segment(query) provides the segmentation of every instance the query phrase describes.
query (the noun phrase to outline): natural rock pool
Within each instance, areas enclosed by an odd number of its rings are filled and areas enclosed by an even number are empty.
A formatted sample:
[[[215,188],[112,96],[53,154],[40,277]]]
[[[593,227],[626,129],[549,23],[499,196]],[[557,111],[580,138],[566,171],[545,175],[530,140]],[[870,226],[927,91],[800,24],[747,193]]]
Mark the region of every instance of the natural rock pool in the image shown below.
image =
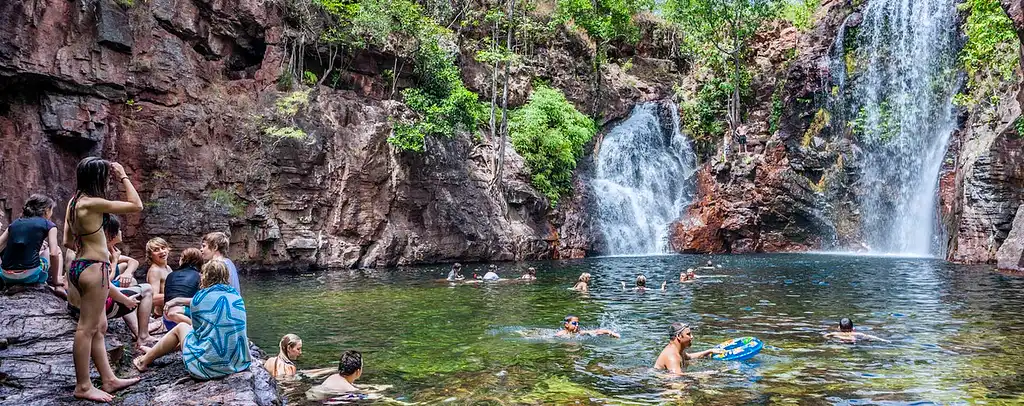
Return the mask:
[[[246,279],[242,287],[248,309],[250,338],[272,354],[283,333],[300,334],[305,346],[299,369],[329,367],[346,348],[362,351],[366,370],[358,383],[390,384],[389,397],[410,402],[468,404],[566,404],[750,403],[849,404],[929,401],[946,402],[987,400],[1024,401],[1024,277],[996,274],[988,267],[964,267],[937,260],[800,254],[712,257],[722,268],[698,273],[703,277],[690,284],[678,283],[679,270],[705,263],[707,256],[622,257],[499,265],[501,277],[518,277],[527,266],[538,267],[538,281],[451,285],[441,280],[448,272],[447,265],[386,271],[337,271],[306,276],[284,275]],[[667,340],[668,324],[679,320],[696,326],[692,351],[703,350],[735,336],[757,336],[765,342],[764,351],[745,362],[694,361],[682,378],[668,378],[649,369]],[[606,327],[622,333],[621,339],[603,337],[569,341],[550,338],[566,313],[579,315],[584,328]],[[820,333],[832,330],[841,317],[851,317],[858,330],[893,341],[841,345],[823,340]],[[654,289],[668,279],[667,291],[623,292],[621,282],[631,285],[637,273],[644,273]],[[568,290],[582,271],[594,274],[589,296]],[[304,404],[309,382],[290,386],[289,403]],[[484,265],[470,264],[463,274],[483,273]]]

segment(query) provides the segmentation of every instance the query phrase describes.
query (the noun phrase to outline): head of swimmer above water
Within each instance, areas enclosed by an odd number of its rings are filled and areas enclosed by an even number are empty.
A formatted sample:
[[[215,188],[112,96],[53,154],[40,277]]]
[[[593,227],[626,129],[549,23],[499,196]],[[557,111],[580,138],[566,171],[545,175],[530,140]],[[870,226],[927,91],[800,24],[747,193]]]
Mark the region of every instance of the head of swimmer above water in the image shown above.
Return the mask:
[[[688,324],[679,322],[675,322],[670,325],[670,341],[677,343],[684,349],[688,348],[692,343],[692,331]]]
[[[302,354],[302,340],[296,334],[288,334],[283,336],[279,344],[280,354],[282,354],[289,360],[293,361],[298,359]]]
[[[574,333],[578,333],[580,329],[579,324],[579,318],[574,315],[567,315],[563,321],[563,327],[567,332]]]
[[[639,288],[645,288],[647,279],[644,275],[638,275],[636,279],[636,287]]]
[[[839,327],[841,332],[852,332],[854,328],[852,321],[848,318],[842,318],[839,323]]]
[[[591,274],[587,273],[583,273],[579,276],[578,281],[580,282],[589,283],[589,282],[591,278]]]
[[[339,365],[338,369],[339,375],[345,378],[350,382],[353,382],[361,376],[363,368],[361,353],[353,350],[350,350],[343,353],[339,361]]]

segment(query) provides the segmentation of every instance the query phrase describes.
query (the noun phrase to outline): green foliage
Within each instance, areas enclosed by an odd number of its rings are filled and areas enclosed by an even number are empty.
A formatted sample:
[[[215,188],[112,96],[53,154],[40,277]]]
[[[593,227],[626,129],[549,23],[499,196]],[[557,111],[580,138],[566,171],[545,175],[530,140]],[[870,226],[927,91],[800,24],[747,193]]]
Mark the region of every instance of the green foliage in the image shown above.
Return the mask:
[[[852,133],[856,136],[863,138],[869,130],[869,126],[874,125],[878,136],[877,140],[864,140],[867,141],[875,141],[888,142],[895,138],[901,130],[901,126],[899,122],[898,115],[894,114],[891,104],[884,100],[878,107],[876,122],[872,124],[867,108],[862,107],[858,112],[857,117],[849,123]]]
[[[303,84],[307,85],[308,86],[313,86],[317,84],[318,80],[318,78],[316,74],[310,71],[305,71],[303,74]]]
[[[135,0],[115,0],[115,3],[123,7],[134,7],[136,3],[135,4]]]
[[[245,203],[239,200],[234,193],[223,189],[215,189],[209,192],[208,198],[211,202],[228,210],[229,214],[234,217],[244,217],[245,213]]]
[[[311,91],[310,89],[305,89],[292,92],[278,99],[275,104],[276,110],[276,114],[282,118],[290,118],[296,115],[301,107],[307,106],[309,102],[309,98]]]
[[[803,31],[809,30],[813,25],[813,15],[820,5],[820,0],[790,0],[784,2],[779,12],[781,18],[790,22],[795,27]]]
[[[514,148],[524,158],[531,172],[531,182],[534,187],[547,196],[552,206],[556,205],[560,196],[572,190],[572,175],[579,158],[583,156],[583,146],[593,137],[597,130],[593,120],[580,112],[571,104],[559,90],[541,85],[536,87],[527,104],[512,113],[509,123],[510,136]]]
[[[682,124],[696,144],[699,151],[704,152],[711,150],[714,143],[724,135],[726,129],[724,119],[726,113],[728,101],[732,88],[730,84],[719,78],[711,78],[702,85],[695,96],[689,97],[681,95]]]
[[[785,88],[785,81],[780,81],[772,95],[772,107],[771,114],[769,118],[769,133],[773,134],[778,130],[783,112],[784,106],[782,98],[782,94]]]
[[[807,148],[810,144],[812,139],[820,134],[831,122],[831,114],[823,108],[822,108],[817,111],[814,117],[811,124],[805,133],[801,145]]]
[[[1002,9],[999,0],[968,0],[960,4],[961,9],[970,12],[963,27],[967,40],[958,58],[968,76],[968,86],[972,95],[959,99],[960,103],[973,105],[982,100],[990,99],[1001,84],[1014,79],[1014,72],[1019,64],[1019,52],[1020,42],[1015,33],[1012,22]]]
[[[308,137],[307,133],[301,129],[293,126],[284,126],[282,127],[272,125],[264,128],[264,133],[269,136],[275,138],[304,139]]]
[[[665,13],[669,20],[677,24],[684,31],[684,50],[695,56],[715,61],[725,62],[727,52],[733,52],[737,46],[742,50],[763,24],[778,15],[780,0],[666,0],[664,4]],[[718,71],[722,67],[713,65]]]
[[[560,23],[571,22],[575,25],[582,28],[597,41],[605,43],[614,40],[621,39],[631,41],[636,40],[639,33],[637,25],[633,23],[633,17],[640,12],[654,9],[654,0],[557,0],[556,7],[555,21]]]
[[[1024,117],[1019,117],[1015,122],[1015,127],[1016,133],[1018,138],[1024,139]]]

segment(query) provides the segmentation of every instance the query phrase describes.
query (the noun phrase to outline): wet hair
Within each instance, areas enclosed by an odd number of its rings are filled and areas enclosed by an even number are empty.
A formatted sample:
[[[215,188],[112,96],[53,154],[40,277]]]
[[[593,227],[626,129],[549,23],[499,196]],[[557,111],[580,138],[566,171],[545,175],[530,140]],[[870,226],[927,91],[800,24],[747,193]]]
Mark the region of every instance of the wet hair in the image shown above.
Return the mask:
[[[98,157],[86,157],[79,162],[76,169],[76,174],[77,190],[86,195],[94,197],[105,197],[109,178],[110,163]]]
[[[170,249],[170,244],[164,239],[159,237],[155,237],[147,241],[145,248],[146,248],[147,255],[152,253],[159,249],[166,248]]]
[[[350,350],[343,353],[339,361],[338,371],[341,376],[350,376],[356,373],[363,366],[361,353],[354,350]]]
[[[47,209],[52,209],[55,205],[55,201],[46,195],[38,194],[32,194],[23,206],[22,217],[42,217]]]
[[[301,338],[294,334],[285,334],[282,338],[279,344],[280,351],[287,359],[292,360],[288,356],[287,349],[298,345],[302,343]]]
[[[636,279],[636,286],[639,287],[645,287],[647,278],[643,275],[638,275]]]
[[[118,233],[121,229],[121,224],[119,218],[115,215],[104,213],[103,216],[103,222],[102,227],[106,236],[108,240],[113,239]]]
[[[584,272],[579,276],[578,281],[582,282],[591,277],[592,276],[588,273]]]
[[[527,273],[531,275],[535,275],[536,273],[536,268],[532,267],[530,267],[527,269]]]
[[[852,321],[848,318],[842,318],[839,323],[839,327],[841,331],[845,332],[852,331],[854,327]]]
[[[686,329],[690,328],[688,324],[679,322],[675,322],[670,325],[670,340],[675,338],[683,334]]]
[[[202,255],[200,250],[196,248],[186,248],[182,253],[179,263],[179,268],[185,268],[186,266],[195,268],[200,270],[203,266],[203,262]]]
[[[226,234],[222,232],[213,232],[205,235],[202,241],[206,243],[207,247],[220,253],[225,256],[229,246],[229,240]]]
[[[454,263],[452,267],[453,270],[460,270],[462,268],[462,264],[460,263]]]
[[[200,283],[200,289],[204,289],[217,284],[221,284],[230,285],[230,273],[225,262],[220,260],[211,260],[201,267],[202,269]]]
[[[571,314],[568,315],[567,314],[563,320],[563,325],[564,323],[568,323],[572,320],[570,319],[577,318],[578,320],[578,316]]]
[[[497,270],[497,266],[494,264],[490,264],[488,268],[489,271],[495,271]]]

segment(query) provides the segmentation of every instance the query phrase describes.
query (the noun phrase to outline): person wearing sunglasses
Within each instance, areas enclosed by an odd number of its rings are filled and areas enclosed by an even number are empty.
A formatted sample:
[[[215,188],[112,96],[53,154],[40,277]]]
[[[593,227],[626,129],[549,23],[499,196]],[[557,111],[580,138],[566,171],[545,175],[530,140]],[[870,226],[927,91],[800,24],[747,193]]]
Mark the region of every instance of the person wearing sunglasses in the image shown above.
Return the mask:
[[[620,338],[619,334],[613,331],[607,329],[583,330],[580,327],[579,318],[574,315],[567,315],[563,321],[563,328],[558,331],[555,336],[558,337],[573,337],[587,335],[593,336],[608,335],[616,338]]]
[[[660,354],[655,363],[654,368],[660,370],[667,370],[671,373],[676,374],[682,374],[684,366],[688,360],[707,357],[713,354],[722,353],[721,349],[715,348],[695,353],[687,353],[684,351],[692,345],[692,337],[691,328],[685,323],[676,322],[671,324],[670,329],[670,341]]]

